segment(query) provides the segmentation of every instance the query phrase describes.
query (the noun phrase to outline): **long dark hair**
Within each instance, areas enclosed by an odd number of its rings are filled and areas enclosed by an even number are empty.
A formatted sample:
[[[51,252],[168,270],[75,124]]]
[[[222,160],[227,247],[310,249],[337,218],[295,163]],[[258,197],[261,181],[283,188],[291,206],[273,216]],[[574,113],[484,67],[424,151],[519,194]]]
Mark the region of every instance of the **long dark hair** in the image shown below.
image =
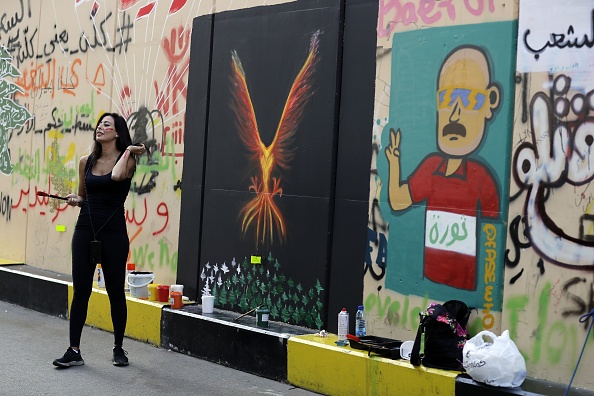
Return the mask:
[[[97,128],[102,121],[106,116],[111,116],[114,120],[114,126],[118,136],[116,140],[116,147],[118,151],[123,152],[126,148],[132,144],[132,140],[130,134],[128,126],[125,119],[120,115],[116,113],[105,113],[100,116],[97,122],[95,129],[93,133],[93,137],[94,143],[91,155],[93,164],[96,160],[101,157],[102,151],[102,145],[96,141],[96,134]]]

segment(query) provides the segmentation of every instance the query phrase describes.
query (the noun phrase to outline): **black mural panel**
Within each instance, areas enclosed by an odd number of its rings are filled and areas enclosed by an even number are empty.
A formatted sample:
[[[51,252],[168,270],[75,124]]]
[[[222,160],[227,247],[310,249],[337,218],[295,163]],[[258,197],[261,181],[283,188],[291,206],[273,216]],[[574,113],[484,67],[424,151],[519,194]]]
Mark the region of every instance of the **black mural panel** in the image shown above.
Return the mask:
[[[177,283],[185,285],[184,289],[185,295],[192,299],[199,295],[197,287],[199,264],[199,247],[201,237],[202,209],[205,149],[207,138],[208,110],[208,97],[210,76],[211,36],[213,20],[212,14],[194,19],[193,23],[190,64],[188,82],[188,92],[186,110],[186,130],[184,135],[186,151],[184,159],[180,224],[178,254]]]
[[[243,312],[263,302],[271,306],[271,319],[321,329],[329,250],[329,228],[333,196],[337,70],[340,29],[340,10],[336,1],[331,7],[320,6],[321,2],[304,2],[312,7],[300,3],[258,8],[216,14],[214,23],[204,206],[200,255],[200,293],[207,290],[217,296],[217,307]],[[249,265],[251,255],[265,256],[264,265]]]

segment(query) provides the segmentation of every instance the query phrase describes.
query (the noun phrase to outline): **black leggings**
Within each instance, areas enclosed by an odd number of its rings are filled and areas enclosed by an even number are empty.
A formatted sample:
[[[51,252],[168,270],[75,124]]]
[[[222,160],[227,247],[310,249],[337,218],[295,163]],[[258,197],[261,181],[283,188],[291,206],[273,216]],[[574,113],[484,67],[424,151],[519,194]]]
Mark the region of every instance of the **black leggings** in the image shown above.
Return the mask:
[[[127,307],[124,286],[126,271],[126,265],[129,249],[129,240],[126,233],[111,233],[106,230],[102,230],[97,239],[101,240],[101,263],[104,275],[106,288],[111,308],[111,315],[114,332],[114,345],[122,347],[127,318]],[[90,261],[90,242],[93,238],[92,231],[85,229],[75,229],[72,241],[72,271],[74,294],[71,306],[70,319],[70,346],[79,348],[82,330],[86,321],[89,299],[91,295],[94,276],[96,268]]]

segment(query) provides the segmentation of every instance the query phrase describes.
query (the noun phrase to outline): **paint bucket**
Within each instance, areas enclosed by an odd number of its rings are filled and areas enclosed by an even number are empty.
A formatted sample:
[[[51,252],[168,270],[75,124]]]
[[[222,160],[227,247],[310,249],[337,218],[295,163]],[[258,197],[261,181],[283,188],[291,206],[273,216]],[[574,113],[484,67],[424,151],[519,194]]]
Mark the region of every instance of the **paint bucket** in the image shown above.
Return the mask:
[[[126,280],[127,280],[128,275],[136,270],[135,268],[135,264],[133,263],[127,263]],[[130,292],[130,288],[128,287],[127,282],[124,284],[125,292]]]
[[[270,312],[268,308],[264,307],[263,307],[256,309],[256,323],[258,327],[268,327],[269,320],[269,316]]]
[[[184,286],[179,284],[175,284],[170,286],[170,296],[171,296],[173,292],[180,292],[183,297],[183,290]]]
[[[169,302],[169,286],[167,285],[158,285],[157,291],[158,297],[158,301],[161,302]]]
[[[148,299],[148,286],[154,279],[154,274],[151,272],[138,272],[134,271],[129,273],[127,279],[127,283],[130,288],[130,296],[141,299]]]
[[[148,285],[148,300],[151,301],[158,301],[158,285],[156,284],[152,284],[152,283]]]
[[[202,313],[205,314],[210,314],[214,312],[214,296],[210,295],[206,295],[202,296]]]

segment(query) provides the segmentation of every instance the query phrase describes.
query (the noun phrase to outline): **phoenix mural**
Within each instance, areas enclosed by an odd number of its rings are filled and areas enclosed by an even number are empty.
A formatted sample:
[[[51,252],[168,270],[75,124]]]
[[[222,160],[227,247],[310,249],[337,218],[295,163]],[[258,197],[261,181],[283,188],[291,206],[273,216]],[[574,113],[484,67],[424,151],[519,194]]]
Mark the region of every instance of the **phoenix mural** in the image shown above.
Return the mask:
[[[313,93],[312,80],[319,57],[318,52],[320,31],[316,31],[311,37],[308,56],[293,82],[272,142],[268,146],[262,141],[254,109],[248,88],[246,75],[237,52],[233,50],[231,54],[231,85],[232,101],[231,106],[235,115],[235,122],[239,132],[239,137],[249,153],[250,160],[258,174],[252,175],[249,190],[256,196],[243,206],[240,212],[242,235],[247,235],[248,231],[253,228],[255,232],[256,245],[267,242],[272,243],[276,234],[282,244],[286,237],[286,224],[282,213],[274,199],[275,195],[282,196],[281,178],[273,176],[273,172],[277,167],[286,170],[290,169],[290,163],[294,156],[294,137],[302,120],[306,104]]]

